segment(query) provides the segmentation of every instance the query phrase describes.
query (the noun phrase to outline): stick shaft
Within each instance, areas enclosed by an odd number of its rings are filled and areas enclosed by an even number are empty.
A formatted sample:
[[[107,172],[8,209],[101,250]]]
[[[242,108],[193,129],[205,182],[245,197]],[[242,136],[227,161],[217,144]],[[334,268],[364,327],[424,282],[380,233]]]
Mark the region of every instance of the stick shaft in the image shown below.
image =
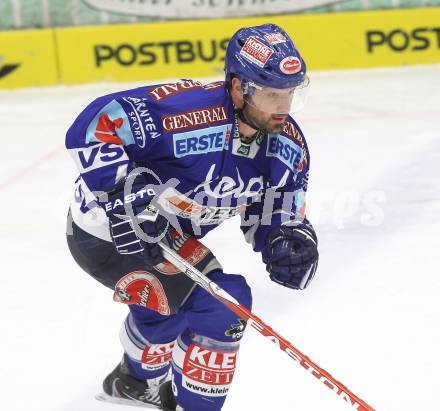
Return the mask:
[[[245,307],[240,304],[237,300],[181,257],[173,250],[163,243],[158,243],[164,252],[164,256],[168,260],[213,296],[241,318],[247,321],[248,325],[273,342],[292,359],[299,363],[302,367],[349,404],[354,409],[360,411],[374,411],[374,409],[329,374],[297,349],[290,343]]]

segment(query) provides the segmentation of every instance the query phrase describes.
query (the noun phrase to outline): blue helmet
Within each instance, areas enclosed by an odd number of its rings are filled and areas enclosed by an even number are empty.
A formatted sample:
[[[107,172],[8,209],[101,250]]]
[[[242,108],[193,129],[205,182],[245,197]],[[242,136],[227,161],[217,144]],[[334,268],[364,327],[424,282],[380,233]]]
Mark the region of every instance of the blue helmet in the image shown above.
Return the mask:
[[[264,86],[275,88],[287,88],[299,86],[306,80],[306,65],[299,52],[290,38],[284,30],[275,24],[266,24],[258,26],[241,28],[234,34],[229,43],[226,52],[225,65],[226,82],[230,82],[234,74],[244,81],[251,81]]]

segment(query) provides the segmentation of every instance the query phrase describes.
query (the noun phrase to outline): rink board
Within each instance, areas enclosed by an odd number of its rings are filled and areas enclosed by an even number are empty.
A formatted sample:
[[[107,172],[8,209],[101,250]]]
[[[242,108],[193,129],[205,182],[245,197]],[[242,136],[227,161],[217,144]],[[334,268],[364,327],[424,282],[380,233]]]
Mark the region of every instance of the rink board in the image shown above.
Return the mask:
[[[57,30],[62,78],[65,83],[73,83],[104,80],[130,81],[134,80],[188,77],[210,77],[222,74],[225,50],[229,39],[238,28],[245,26],[262,24],[269,21],[284,27],[298,45],[310,69],[331,69],[385,66],[440,62],[440,8],[393,11],[284,16],[206,21],[173,22],[82,28],[65,28]]]
[[[54,31],[49,29],[35,30],[20,31],[0,32],[0,88],[9,88],[50,85],[55,84],[59,82],[59,70],[57,64]]]
[[[31,71],[20,70],[0,78],[0,88],[61,83],[72,84],[100,81],[136,81],[186,77],[197,78],[222,76],[225,51],[229,39],[238,28],[272,22],[280,25],[291,35],[312,70],[394,66],[440,62],[440,8],[414,9],[324,14],[296,15],[196,21],[78,27],[22,32],[0,32],[0,55],[6,56],[2,45],[6,44],[8,62],[30,61],[35,70]],[[26,47],[14,47],[20,36],[27,36]]]

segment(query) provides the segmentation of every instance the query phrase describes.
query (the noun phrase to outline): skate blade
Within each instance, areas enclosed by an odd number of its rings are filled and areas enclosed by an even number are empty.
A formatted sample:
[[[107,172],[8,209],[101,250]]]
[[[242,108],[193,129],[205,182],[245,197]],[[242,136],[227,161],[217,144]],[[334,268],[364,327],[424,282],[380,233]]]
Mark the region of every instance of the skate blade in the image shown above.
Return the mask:
[[[96,395],[95,398],[97,400],[103,402],[111,403],[121,405],[127,405],[136,407],[160,410],[161,408],[162,407],[152,404],[144,403],[139,401],[131,400],[123,398],[113,397],[103,392],[101,393]]]

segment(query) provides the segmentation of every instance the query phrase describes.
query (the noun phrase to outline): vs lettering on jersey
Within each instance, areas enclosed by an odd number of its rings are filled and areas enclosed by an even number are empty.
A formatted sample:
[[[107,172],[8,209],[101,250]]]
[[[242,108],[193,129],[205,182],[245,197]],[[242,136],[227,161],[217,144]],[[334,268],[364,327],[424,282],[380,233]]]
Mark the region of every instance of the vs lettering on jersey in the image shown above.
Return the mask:
[[[210,152],[221,151],[227,148],[231,132],[232,124],[226,124],[228,125],[215,126],[187,132],[173,134],[174,155],[178,158],[196,154],[202,154]]]
[[[92,145],[88,147],[77,149],[70,149],[69,151],[81,173],[86,173],[99,168],[124,161],[128,161],[128,158],[123,148],[119,145],[102,143],[100,144]]]

